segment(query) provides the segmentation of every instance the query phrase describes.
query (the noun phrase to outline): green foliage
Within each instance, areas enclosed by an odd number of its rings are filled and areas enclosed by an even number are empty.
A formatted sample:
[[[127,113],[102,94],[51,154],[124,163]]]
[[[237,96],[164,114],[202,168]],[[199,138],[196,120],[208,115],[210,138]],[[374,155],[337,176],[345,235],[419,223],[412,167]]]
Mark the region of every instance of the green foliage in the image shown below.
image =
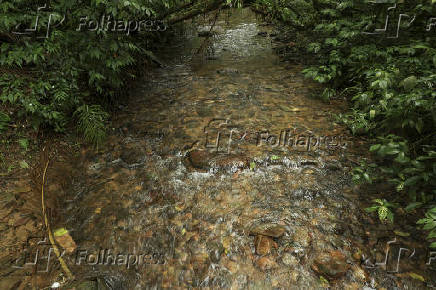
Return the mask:
[[[7,125],[10,121],[10,117],[6,114],[0,111],[0,133],[5,129]]]
[[[134,66],[151,58],[151,51],[162,34],[154,25],[143,26],[141,31],[115,31],[107,24],[106,28],[94,30],[83,24],[85,15],[89,21],[100,22],[103,16],[118,20],[135,22],[157,19],[162,15],[167,15],[184,1],[178,0],[148,1],[144,0],[123,0],[119,1],[95,0],[50,1],[50,7],[38,10],[45,3],[26,0],[1,0],[0,5],[0,102],[12,107],[16,113],[12,118],[25,118],[31,121],[34,128],[49,127],[58,132],[63,132],[69,124],[73,124],[74,116],[78,118],[79,129],[89,141],[100,142],[104,134],[104,125],[107,115],[102,113],[101,108],[96,106],[114,102],[122,96],[121,91],[135,75]],[[0,113],[0,131],[10,121],[7,115]],[[35,32],[26,34],[25,29],[34,26],[38,18]],[[89,115],[96,112],[96,116]],[[23,34],[14,34],[18,31]]]
[[[105,127],[104,125],[105,121],[109,116],[100,106],[96,105],[89,106],[87,105],[83,105],[78,108],[74,114],[77,118],[77,127],[79,131],[83,133],[85,140],[94,144],[99,145],[103,140],[105,136]]]
[[[428,239],[432,239],[436,238],[436,207],[433,207],[433,208],[427,211],[425,215],[425,218],[418,220],[417,224],[422,225],[422,229],[430,231],[427,237]],[[436,248],[436,242],[433,242],[429,247]]]
[[[27,151],[29,146],[29,142],[28,139],[24,138],[22,138],[18,140],[18,142],[21,148],[25,150],[26,151]]]
[[[391,209],[392,209],[398,206],[388,202],[384,199],[383,200],[379,199],[375,199],[372,201],[376,204],[371,207],[365,209],[365,211],[369,213],[372,212],[376,211],[381,222],[383,222],[388,221],[392,223],[394,219],[394,215]]]
[[[348,126],[354,135],[366,134],[376,139],[370,149],[375,155],[376,164],[363,164],[353,170],[353,180],[357,182],[370,182],[386,180],[393,185],[408,212],[423,213],[418,208],[434,208],[436,192],[436,54],[436,37],[425,29],[428,24],[428,20],[436,14],[436,5],[428,0],[415,0],[399,3],[395,12],[416,16],[413,25],[408,26],[406,21],[402,22],[398,36],[392,34],[396,28],[390,27],[385,34],[367,34],[385,25],[387,9],[391,4],[372,4],[368,1],[354,0],[337,1],[329,0],[308,0],[304,2],[311,7],[303,9],[293,5],[294,1],[288,0],[275,1],[271,0],[257,0],[258,5],[263,5],[271,14],[291,27],[303,27],[300,19],[295,15],[310,14],[303,17],[313,20],[304,22],[305,29],[294,30],[296,35],[303,34],[308,43],[307,50],[314,58],[314,65],[304,68],[303,73],[326,87],[321,97],[326,100],[339,96],[347,95],[352,105],[350,112],[337,116],[341,121]],[[387,203],[378,203],[372,210],[380,210],[379,216],[382,220],[391,219],[391,212]],[[284,9],[291,5],[295,14],[286,14]],[[433,239],[435,235],[429,235],[429,239]]]

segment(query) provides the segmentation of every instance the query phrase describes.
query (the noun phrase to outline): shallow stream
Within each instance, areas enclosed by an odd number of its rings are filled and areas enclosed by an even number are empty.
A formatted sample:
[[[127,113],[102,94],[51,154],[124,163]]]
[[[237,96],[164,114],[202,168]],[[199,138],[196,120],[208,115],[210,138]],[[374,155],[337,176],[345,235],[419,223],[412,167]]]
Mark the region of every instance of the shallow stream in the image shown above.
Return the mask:
[[[161,48],[158,56],[165,65],[146,74],[131,93],[130,101],[113,122],[111,136],[100,154],[87,154],[77,166],[82,169],[67,192],[66,225],[79,248],[76,255],[68,258],[77,278],[90,279],[115,289],[178,287],[208,287],[307,289],[330,287],[340,289],[423,288],[424,284],[410,273],[424,277],[428,287],[436,277],[434,270],[425,265],[427,253],[418,252],[411,258],[403,251],[399,271],[395,272],[398,247],[417,247],[412,237],[396,237],[393,226],[380,225],[374,216],[363,212],[369,198],[361,195],[374,194],[352,185],[350,171],[366,151],[367,145],[361,140],[351,136],[346,128],[335,122],[334,115],[346,110],[346,104],[340,101],[324,102],[313,96],[320,89],[301,75],[302,66],[282,61],[274,52],[273,29],[263,24],[249,9],[221,13],[214,26],[215,35],[208,39],[198,37],[196,32],[181,34],[179,44]],[[113,263],[109,256],[120,253],[129,255],[127,264],[121,259]],[[388,262],[383,265],[383,261],[387,249]],[[415,229],[400,229],[410,233]],[[100,261],[94,260],[102,252]]]

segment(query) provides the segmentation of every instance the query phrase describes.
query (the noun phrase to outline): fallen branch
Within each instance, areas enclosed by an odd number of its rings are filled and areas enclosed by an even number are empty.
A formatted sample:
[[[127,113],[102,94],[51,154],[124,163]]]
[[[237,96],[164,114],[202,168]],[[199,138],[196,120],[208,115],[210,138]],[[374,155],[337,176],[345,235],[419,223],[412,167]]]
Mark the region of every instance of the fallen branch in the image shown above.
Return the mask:
[[[224,1],[222,0],[207,0],[205,1],[201,1],[195,4],[188,6],[190,8],[186,11],[179,13],[174,14],[176,15],[172,15],[165,21],[170,25],[189,19],[190,19],[198,15],[215,10],[219,8],[223,5]]]
[[[45,204],[44,195],[44,186],[46,178],[46,175],[49,164],[49,158],[47,158],[47,159],[42,176],[41,192],[41,196],[42,210],[45,227],[46,227],[50,242],[58,259],[63,270],[69,279],[74,279],[74,276],[61,256],[60,252],[55,242],[55,240],[48,221]]]

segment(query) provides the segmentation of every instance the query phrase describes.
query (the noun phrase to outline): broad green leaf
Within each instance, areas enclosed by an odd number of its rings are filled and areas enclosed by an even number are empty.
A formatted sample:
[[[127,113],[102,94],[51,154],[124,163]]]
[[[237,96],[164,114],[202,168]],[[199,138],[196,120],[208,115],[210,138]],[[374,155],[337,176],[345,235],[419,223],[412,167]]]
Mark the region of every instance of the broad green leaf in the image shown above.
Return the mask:
[[[371,152],[373,152],[379,150],[381,146],[381,144],[375,144],[371,146],[369,150]]]
[[[409,91],[415,87],[417,83],[417,77],[412,75],[404,79],[401,83],[401,84],[405,89],[405,90]]]
[[[68,233],[68,232],[69,231],[64,228],[58,228],[60,229],[56,229],[54,232],[54,236],[58,237],[61,236],[62,236]]]

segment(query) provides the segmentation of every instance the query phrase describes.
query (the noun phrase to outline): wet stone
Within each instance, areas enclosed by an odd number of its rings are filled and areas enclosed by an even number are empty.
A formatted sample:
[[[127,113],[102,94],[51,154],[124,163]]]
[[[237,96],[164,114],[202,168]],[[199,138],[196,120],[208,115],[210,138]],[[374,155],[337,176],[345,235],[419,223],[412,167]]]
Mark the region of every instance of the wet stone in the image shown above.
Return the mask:
[[[278,267],[277,263],[274,261],[272,257],[260,257],[256,262],[256,266],[260,268],[263,271],[265,271],[273,269]]]
[[[260,235],[259,235],[255,237],[255,245],[256,253],[259,255],[266,255],[270,254],[272,246],[273,246],[274,242],[272,239],[266,236]]]
[[[227,154],[225,155],[218,155],[218,156],[214,158],[213,162],[216,167],[226,169],[230,169],[234,168],[238,169],[247,168],[249,165],[249,159],[243,155],[231,154]]]
[[[251,229],[250,232],[251,235],[260,235],[267,236],[275,238],[279,238],[280,237],[286,232],[286,228],[283,226],[275,224],[261,224]]]
[[[207,151],[203,150],[194,150],[189,152],[187,156],[190,163],[194,168],[203,169],[208,169],[209,167],[209,162],[212,157],[213,157],[212,154]]]
[[[294,241],[303,247],[308,247],[311,239],[308,230],[304,227],[298,227],[295,232],[293,236]]]
[[[288,266],[293,267],[297,266],[299,262],[297,258],[293,255],[290,253],[286,253],[282,256],[282,260],[283,264],[287,265]]]
[[[338,251],[332,251],[328,253],[323,253],[318,256],[314,261],[312,265],[312,269],[317,273],[330,279],[337,279],[345,275],[350,267],[351,266],[347,264],[345,255]]]
[[[209,256],[211,261],[214,263],[219,263],[219,262],[221,258],[222,253],[223,255],[224,250],[223,246],[220,244],[213,244],[209,252]]]
[[[140,148],[137,147],[131,143],[125,145],[122,150],[123,150],[120,157],[121,157],[122,160],[129,164],[139,163],[142,157],[145,155]]]

